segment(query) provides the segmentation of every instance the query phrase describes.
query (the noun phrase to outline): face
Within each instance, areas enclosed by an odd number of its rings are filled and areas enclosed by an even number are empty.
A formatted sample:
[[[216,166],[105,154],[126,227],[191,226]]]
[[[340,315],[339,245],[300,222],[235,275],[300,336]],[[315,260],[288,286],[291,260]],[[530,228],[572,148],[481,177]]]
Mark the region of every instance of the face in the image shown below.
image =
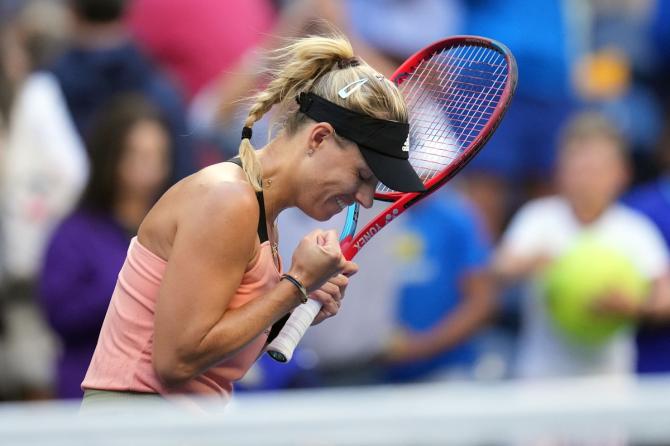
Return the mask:
[[[307,148],[301,153],[300,178],[304,179],[301,184],[296,205],[308,215],[320,221],[326,221],[356,201],[366,208],[372,207],[374,192],[378,181],[368,166],[356,144],[334,134],[333,127],[326,123],[320,123],[307,126],[296,135],[303,141],[307,141]]]
[[[119,163],[119,185],[124,194],[151,199],[155,198],[165,183],[169,172],[170,157],[169,152],[170,145],[169,137],[164,129],[158,122],[147,120],[136,123],[128,133],[124,152]]]
[[[626,186],[628,177],[625,159],[610,139],[598,136],[569,142],[562,152],[559,160],[558,171],[558,186],[563,196],[574,205],[603,208],[614,202]]]

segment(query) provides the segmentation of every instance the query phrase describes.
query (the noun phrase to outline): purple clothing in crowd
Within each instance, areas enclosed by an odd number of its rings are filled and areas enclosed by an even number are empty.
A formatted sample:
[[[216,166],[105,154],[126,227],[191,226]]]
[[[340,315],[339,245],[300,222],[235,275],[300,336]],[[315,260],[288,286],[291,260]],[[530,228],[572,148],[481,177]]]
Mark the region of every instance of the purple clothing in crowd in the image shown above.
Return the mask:
[[[625,197],[625,203],[648,216],[657,225],[670,249],[670,176],[665,176],[656,181],[638,187]],[[670,373],[670,327],[664,327],[643,327],[638,330],[637,337],[637,372],[642,373]]]
[[[56,393],[59,398],[81,398],[83,394],[80,385],[88,368],[118,275],[126,256],[130,238],[126,230],[110,216],[85,210],[77,210],[63,221],[53,234],[46,253],[39,285],[41,303],[48,321],[62,342],[62,351],[56,366]]]

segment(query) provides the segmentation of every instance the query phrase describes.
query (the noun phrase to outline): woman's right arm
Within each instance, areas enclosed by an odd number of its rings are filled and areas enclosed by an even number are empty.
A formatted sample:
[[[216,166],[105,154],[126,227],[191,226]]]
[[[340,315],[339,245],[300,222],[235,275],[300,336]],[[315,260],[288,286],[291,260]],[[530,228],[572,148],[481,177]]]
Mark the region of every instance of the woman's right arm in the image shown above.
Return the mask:
[[[525,280],[541,271],[552,262],[552,257],[547,249],[548,243],[546,231],[547,223],[546,218],[547,212],[540,206],[531,202],[523,207],[515,214],[500,241],[493,257],[491,268],[495,278],[503,283],[521,280]]]
[[[255,195],[248,185],[240,183],[223,183],[215,186],[195,186],[196,192],[184,205],[177,218],[177,230],[163,279],[156,308],[153,358],[154,368],[161,380],[168,386],[177,386],[194,377],[238,351],[284,315],[300,304],[299,292],[290,282],[282,281],[272,290],[262,297],[232,310],[229,305],[257,248],[256,231],[259,213]],[[300,277],[307,287],[315,288],[341,269],[344,262],[338,244],[325,246],[319,244],[319,236],[314,233],[301,242],[303,254],[297,252],[290,272]]]

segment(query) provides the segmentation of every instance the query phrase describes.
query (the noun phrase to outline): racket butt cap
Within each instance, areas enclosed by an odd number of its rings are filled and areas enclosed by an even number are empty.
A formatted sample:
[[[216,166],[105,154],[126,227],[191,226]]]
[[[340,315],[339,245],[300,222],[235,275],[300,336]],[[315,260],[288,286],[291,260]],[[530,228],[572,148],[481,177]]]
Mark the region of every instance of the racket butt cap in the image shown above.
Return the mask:
[[[288,362],[288,358],[283,354],[280,352],[274,350],[271,350],[267,351],[268,355],[278,362],[284,363]]]

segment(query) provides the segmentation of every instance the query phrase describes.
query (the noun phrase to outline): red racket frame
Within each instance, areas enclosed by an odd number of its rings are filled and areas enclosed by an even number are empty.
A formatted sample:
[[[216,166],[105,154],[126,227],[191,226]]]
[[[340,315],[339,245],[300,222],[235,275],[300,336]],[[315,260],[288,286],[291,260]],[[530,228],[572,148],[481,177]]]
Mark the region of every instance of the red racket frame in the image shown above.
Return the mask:
[[[352,259],[363,246],[378,232],[386,225],[410,207],[431,194],[457,174],[483,147],[498,127],[512,99],[517,83],[517,69],[516,62],[508,48],[494,40],[476,36],[454,36],[436,42],[415,53],[402,64],[392,75],[391,80],[399,86],[414,71],[421,61],[442,50],[461,45],[467,45],[478,46],[495,50],[504,56],[509,67],[508,80],[501,94],[500,101],[496,106],[489,120],[479,134],[462,153],[459,158],[455,160],[442,172],[429,180],[426,184],[426,192],[403,193],[399,192],[383,193],[375,193],[375,199],[394,203],[368,223],[352,238],[343,240],[341,244],[344,256],[348,259]]]

